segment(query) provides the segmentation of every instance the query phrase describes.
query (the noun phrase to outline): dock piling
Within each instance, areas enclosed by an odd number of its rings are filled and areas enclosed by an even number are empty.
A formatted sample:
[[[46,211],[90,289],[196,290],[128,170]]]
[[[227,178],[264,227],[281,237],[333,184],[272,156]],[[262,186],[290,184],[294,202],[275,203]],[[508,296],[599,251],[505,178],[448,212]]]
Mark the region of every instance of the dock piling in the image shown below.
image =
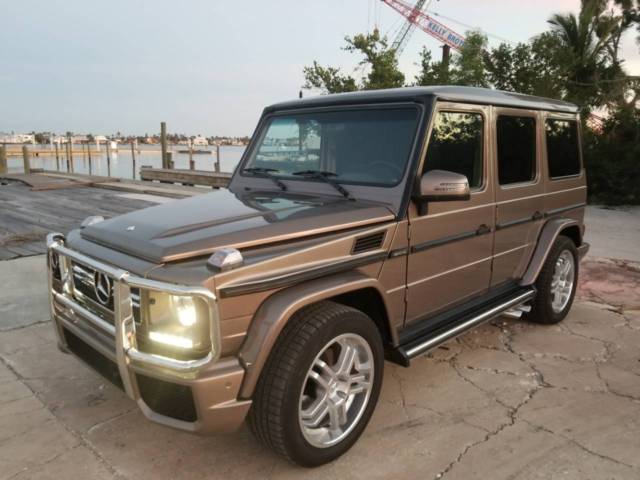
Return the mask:
[[[59,143],[57,142],[54,143],[55,148],[56,166],[56,170],[58,171],[60,170],[60,166],[59,147]]]
[[[89,173],[91,176],[92,172],[92,159],[91,154],[90,143],[87,143],[88,161],[88,165]]]
[[[137,141],[132,139],[131,144],[132,164],[132,179],[136,180],[135,179],[136,175],[136,160],[135,149]]]
[[[162,121],[161,124],[160,140],[161,144],[161,152],[162,168],[168,168],[167,149],[166,126],[166,122]]]
[[[216,146],[216,161],[214,167],[216,173],[218,173],[221,171],[220,168],[220,146],[218,143]]]
[[[23,145],[22,149],[23,155],[24,173],[26,174],[30,174],[30,169],[31,171],[30,164],[30,157],[29,150],[27,145]]]
[[[111,141],[107,138],[106,145],[107,165],[107,176],[111,177]]]
[[[189,166],[190,170],[194,170],[195,168],[195,163],[193,159],[193,140],[189,140]]]
[[[68,157],[68,161],[67,170],[72,173],[74,172],[73,155],[73,148],[72,137],[71,132],[67,132],[67,141]]]
[[[4,145],[0,145],[0,175],[8,173],[7,159],[6,146],[3,144]]]

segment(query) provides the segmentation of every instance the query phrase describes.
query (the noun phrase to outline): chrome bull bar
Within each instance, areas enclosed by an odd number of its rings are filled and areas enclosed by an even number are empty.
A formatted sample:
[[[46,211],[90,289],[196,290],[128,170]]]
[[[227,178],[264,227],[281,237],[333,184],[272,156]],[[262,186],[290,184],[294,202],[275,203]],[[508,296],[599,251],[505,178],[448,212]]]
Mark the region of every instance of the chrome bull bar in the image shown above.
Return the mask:
[[[47,236],[48,281],[50,298],[50,311],[58,343],[66,349],[66,343],[61,323],[56,320],[55,303],[61,305],[94,326],[115,338],[115,357],[118,369],[126,394],[135,401],[139,399],[132,367],[140,367],[144,370],[160,370],[162,374],[180,378],[193,378],[195,372],[208,364],[217,360],[220,352],[220,339],[215,295],[205,287],[183,286],[155,281],[132,275],[125,270],[111,266],[69,249],[64,244],[64,236],[59,233],[52,233]],[[180,360],[141,351],[137,348],[136,334],[131,295],[131,287],[164,292],[177,295],[190,295],[204,298],[209,306],[211,349],[205,357],[194,360]],[[73,287],[72,260],[106,274],[113,279],[113,303],[114,325],[109,323],[76,301],[73,295]],[[53,252],[58,255],[59,276],[61,280],[61,292],[54,291],[53,280],[52,256]]]

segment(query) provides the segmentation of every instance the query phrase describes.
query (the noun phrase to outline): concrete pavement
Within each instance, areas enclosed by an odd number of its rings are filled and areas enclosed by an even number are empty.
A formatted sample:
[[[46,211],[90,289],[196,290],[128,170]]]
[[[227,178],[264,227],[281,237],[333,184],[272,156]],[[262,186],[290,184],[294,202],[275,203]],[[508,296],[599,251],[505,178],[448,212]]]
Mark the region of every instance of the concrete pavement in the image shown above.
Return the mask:
[[[292,466],[259,446],[246,428],[226,436],[198,437],[149,423],[124,394],[74,358],[57,351],[46,307],[43,256],[0,262],[0,404],[0,479],[65,478],[215,479],[258,478],[282,479],[367,478],[423,479],[640,479],[640,264],[620,259],[587,258],[583,264],[578,301],[563,324],[544,326],[500,318],[462,336],[414,362],[409,370],[387,363],[380,403],[366,432],[347,455],[333,463],[311,471]],[[591,235],[596,252],[607,247],[607,235]],[[622,255],[631,248],[624,245],[612,252]],[[588,231],[598,231],[591,222]]]

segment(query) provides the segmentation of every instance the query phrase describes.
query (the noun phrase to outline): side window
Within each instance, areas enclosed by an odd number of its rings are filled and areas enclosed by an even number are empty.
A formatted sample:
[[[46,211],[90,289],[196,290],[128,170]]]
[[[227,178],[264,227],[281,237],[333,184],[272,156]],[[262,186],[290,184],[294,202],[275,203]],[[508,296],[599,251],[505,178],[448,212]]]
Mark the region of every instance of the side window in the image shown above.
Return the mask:
[[[504,116],[500,115],[497,120],[497,140],[498,174],[500,185],[505,185],[532,181],[535,177],[536,159],[536,132],[535,119],[530,117]]]
[[[483,135],[484,123],[482,115],[477,113],[446,112],[442,111],[437,114],[430,139],[423,174],[433,169],[446,170],[465,175],[468,179],[470,188],[479,188],[482,184],[483,158]]]
[[[550,178],[554,178],[579,174],[581,169],[578,142],[577,123],[574,121],[551,119],[547,119],[545,124],[548,165]]]

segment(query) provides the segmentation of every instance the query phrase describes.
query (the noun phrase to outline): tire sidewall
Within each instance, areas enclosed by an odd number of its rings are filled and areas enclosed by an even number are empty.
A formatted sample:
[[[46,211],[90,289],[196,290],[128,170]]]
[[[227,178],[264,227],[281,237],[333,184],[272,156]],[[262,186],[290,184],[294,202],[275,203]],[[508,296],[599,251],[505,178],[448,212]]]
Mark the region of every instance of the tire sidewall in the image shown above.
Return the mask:
[[[330,461],[346,452],[357,440],[364,430],[375,408],[379,395],[382,383],[384,363],[384,353],[379,333],[375,324],[366,315],[354,310],[338,316],[317,334],[296,360],[295,374],[288,379],[285,388],[288,393],[282,405],[282,417],[284,421],[284,433],[285,445],[290,454],[299,464],[309,467],[316,466]],[[303,435],[299,422],[298,414],[300,394],[309,369],[322,348],[335,338],[346,333],[358,334],[367,341],[373,353],[374,373],[372,390],[366,407],[357,424],[349,434],[338,444],[325,448],[319,448],[310,444]]]

